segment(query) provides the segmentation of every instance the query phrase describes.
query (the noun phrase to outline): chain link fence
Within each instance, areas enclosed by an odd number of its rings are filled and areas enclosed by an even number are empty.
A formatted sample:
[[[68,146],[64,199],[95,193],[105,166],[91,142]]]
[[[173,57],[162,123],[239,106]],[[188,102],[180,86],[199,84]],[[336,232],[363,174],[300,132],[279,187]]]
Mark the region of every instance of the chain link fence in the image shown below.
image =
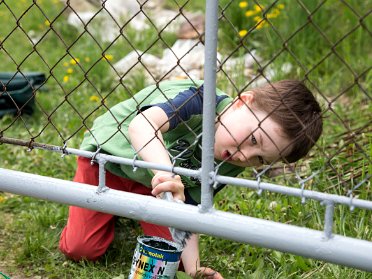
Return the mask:
[[[371,41],[371,5],[366,1],[231,1],[209,2],[210,8],[205,14],[205,4],[194,1],[51,1],[4,1],[0,2],[0,14],[3,19],[0,41],[1,72],[0,77],[0,140],[3,152],[16,154],[11,145],[26,147],[31,157],[35,148],[88,157],[99,162],[101,167],[100,190],[105,188],[103,167],[121,165],[124,172],[140,173],[152,169],[160,169],[180,174],[185,184],[201,181],[201,212],[207,212],[212,208],[214,191],[227,184],[227,188],[248,203],[255,203],[264,198],[269,205],[262,214],[274,215],[273,220],[300,226],[306,223],[308,213],[324,214],[311,229],[324,230],[325,239],[333,239],[334,219],[345,218],[352,224],[355,218],[366,224],[371,223],[371,102],[370,87],[372,82],[370,49]],[[322,108],[321,116],[324,122],[323,134],[307,156],[295,163],[283,164],[276,159],[261,166],[248,168],[237,178],[219,172],[220,168],[239,153],[243,143],[233,138],[239,148],[215,163],[212,152],[216,114],[214,106],[216,87],[234,98],[265,84],[275,86],[275,81],[294,78],[304,82],[314,93]],[[140,148],[131,146],[126,123],[138,115],[148,98],[170,102],[163,81],[176,80],[196,89],[204,83],[205,102],[212,101],[203,107],[203,129],[188,122],[183,123],[188,136],[193,140],[173,142],[174,138],[165,136],[165,144],[169,149],[172,166],[142,162],[137,153],[160,138],[155,137]],[[293,251],[288,247],[279,249],[369,270],[370,266],[363,250],[356,260],[342,256],[330,258],[308,253],[298,245],[298,250]],[[245,208],[228,206],[222,192],[215,206],[220,209],[264,219],[268,217],[252,211],[249,206]],[[108,125],[115,128],[113,132],[98,135],[97,128],[92,130],[93,121],[105,113]],[[287,199],[294,204],[303,203],[304,217],[280,216],[291,213],[282,206]],[[126,152],[113,154],[107,147],[120,141],[129,145]],[[130,112],[123,114],[112,106],[130,98]],[[91,136],[93,149],[79,150],[84,133]],[[270,131],[265,131],[262,127],[257,130],[270,142],[276,145]],[[370,233],[356,232],[349,237],[371,240]],[[193,154],[202,145],[201,152],[197,157],[201,162],[195,163],[187,154]],[[153,84],[145,96],[138,97],[137,92]],[[255,196],[252,191],[238,190],[233,186],[239,186],[257,191]],[[11,168],[6,159],[1,167]],[[43,175],[53,176],[53,172],[46,171]],[[17,170],[28,171],[27,166]],[[63,164],[58,160],[52,164]]]

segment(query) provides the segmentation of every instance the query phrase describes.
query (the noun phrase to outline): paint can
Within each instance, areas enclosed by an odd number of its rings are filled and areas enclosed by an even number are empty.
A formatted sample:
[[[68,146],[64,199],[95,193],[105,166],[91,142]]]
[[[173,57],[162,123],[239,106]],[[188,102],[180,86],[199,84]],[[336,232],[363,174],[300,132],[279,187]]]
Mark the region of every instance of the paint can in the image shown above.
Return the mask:
[[[137,245],[133,257],[131,269],[128,279],[174,279],[179,265],[182,249],[181,245],[163,238],[152,236],[139,236],[137,239]]]

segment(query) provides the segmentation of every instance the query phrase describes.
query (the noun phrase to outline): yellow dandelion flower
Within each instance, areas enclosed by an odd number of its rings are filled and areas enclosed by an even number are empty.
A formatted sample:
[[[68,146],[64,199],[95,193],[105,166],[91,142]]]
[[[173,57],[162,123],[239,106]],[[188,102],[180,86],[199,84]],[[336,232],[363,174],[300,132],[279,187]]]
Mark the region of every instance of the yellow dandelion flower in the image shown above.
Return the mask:
[[[259,23],[256,27],[257,30],[261,29],[267,26],[268,25],[267,22],[263,21]]]
[[[273,9],[273,11],[271,13],[267,14],[267,18],[276,18],[278,15],[279,17],[280,11],[279,9]]]
[[[69,81],[69,75],[68,77],[67,75],[63,77],[63,82],[66,83]]]
[[[75,65],[80,62],[80,59],[78,58],[73,58],[70,60],[70,64],[73,65]]]
[[[285,5],[283,4],[278,4],[277,7],[279,9],[284,9]]]
[[[257,12],[253,10],[249,10],[245,12],[245,16],[248,17],[250,17],[256,14],[257,14]]]
[[[264,6],[254,5],[254,10],[257,12],[261,12],[264,8]]]
[[[63,65],[64,67],[68,67],[69,65],[69,63],[68,62],[64,62]]]
[[[49,20],[45,20],[44,24],[47,26],[50,26],[50,21]]]
[[[68,74],[72,74],[73,73],[73,69],[72,68],[68,68],[67,71]]]
[[[90,62],[91,61],[89,57],[85,57],[84,60],[86,62]]]
[[[1,196],[0,197],[0,203],[4,202],[6,199],[5,197]]]
[[[107,54],[105,54],[104,57],[106,60],[111,61],[113,60],[113,55]]]
[[[248,2],[246,1],[242,1],[239,3],[239,7],[242,8],[246,8],[248,6]]]
[[[259,16],[257,16],[253,18],[254,21],[259,22],[263,19]]]
[[[97,96],[93,95],[89,98],[90,101],[95,102],[99,102],[100,100],[101,99]]]
[[[248,32],[247,30],[243,29],[244,30],[240,30],[238,34],[239,34],[240,37],[244,37]]]

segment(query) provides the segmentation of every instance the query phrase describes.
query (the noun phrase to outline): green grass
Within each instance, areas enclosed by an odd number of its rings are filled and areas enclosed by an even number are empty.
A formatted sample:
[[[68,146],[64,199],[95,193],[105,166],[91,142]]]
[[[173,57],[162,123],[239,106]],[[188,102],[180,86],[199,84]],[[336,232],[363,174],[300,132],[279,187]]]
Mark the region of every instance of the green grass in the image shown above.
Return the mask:
[[[254,1],[248,1],[248,8],[239,8],[239,1],[220,1],[220,10],[224,12],[220,22],[220,41],[219,50],[227,56],[238,56],[247,51],[257,50],[263,61],[255,65],[256,70],[251,74],[256,75],[262,72],[266,76],[272,69],[277,73],[274,79],[293,78],[304,78],[305,74],[317,87],[324,95],[334,95],[354,83],[355,77],[359,77],[358,81],[366,89],[371,82],[371,74],[369,69],[372,59],[371,54],[367,50],[371,42],[370,32],[372,25],[372,20],[369,12],[372,7],[368,1],[355,1],[351,6],[353,11],[340,1],[302,1],[303,5],[289,1],[258,1],[264,11],[249,17],[244,16],[246,11],[254,10]],[[225,74],[221,71],[219,78],[221,85],[226,84],[228,89],[233,82],[237,89],[228,92],[236,93],[245,88],[247,81],[241,75],[231,76],[228,83]],[[252,18],[257,17],[263,18],[264,14],[271,15],[276,8],[281,12],[274,18],[269,18],[267,25],[259,30],[253,29],[256,23]],[[238,32],[243,29],[248,30],[248,34],[244,38],[239,37]],[[292,68],[287,72],[283,71],[282,66],[290,64]],[[285,5],[283,9],[278,8],[279,4]],[[352,91],[347,93],[352,96]]]
[[[325,110],[325,132],[309,156],[297,164],[300,176],[305,177],[320,169],[321,173],[306,184],[306,189],[335,194],[344,195],[372,172],[372,135],[369,123],[371,108],[369,90],[372,84],[370,44],[371,16],[364,17],[372,8],[368,1],[352,1],[353,12],[339,1],[304,1],[304,7],[286,0],[279,16],[270,20],[275,29],[268,27],[253,31],[242,39],[236,33],[243,28],[251,28],[255,22],[237,14],[242,13],[237,1],[220,1],[220,11],[225,11],[220,23],[218,51],[225,57],[236,58],[253,49],[263,58],[253,69],[254,76],[261,71],[266,75],[270,69],[276,71],[275,79],[308,77]],[[43,71],[49,76],[45,91],[37,93],[36,111],[32,116],[24,115],[20,119],[8,114],[0,119],[0,130],[4,136],[27,140],[34,137],[36,142],[78,148],[85,129],[90,127],[94,118],[106,111],[108,107],[130,96],[147,85],[143,73],[125,77],[120,86],[116,75],[112,73],[112,65],[135,48],[159,56],[163,49],[176,41],[176,35],[165,30],[159,34],[155,29],[138,32],[127,26],[122,31],[124,35],[111,43],[96,40],[86,31],[82,36],[80,31],[67,24],[62,4],[55,1],[37,1],[38,7],[25,0],[0,2],[0,15],[2,19],[0,56],[2,71]],[[25,277],[38,275],[47,278],[112,278],[128,274],[137,237],[141,232],[135,221],[118,218],[116,238],[105,256],[97,263],[68,261],[58,250],[58,241],[60,233],[67,220],[68,206],[0,192],[0,271]],[[203,263],[218,270],[227,278],[372,278],[368,273],[319,261],[203,235],[200,249]],[[215,205],[218,209],[244,215],[321,230],[324,222],[324,207],[311,199],[302,204],[300,199],[267,192],[258,195],[255,191],[230,186],[216,196]],[[1,167],[69,180],[73,178],[76,158],[42,150],[27,151],[26,148],[2,144],[0,148]],[[356,209],[352,211],[346,206],[335,206],[334,232],[341,235],[371,240],[372,211]],[[218,75],[218,87],[234,95],[245,89],[251,80],[242,74],[242,65],[237,65],[233,72],[219,70]],[[285,171],[274,177],[264,176],[264,181],[300,188],[293,172]],[[201,2],[169,1],[167,7],[176,9],[184,6],[183,10],[204,10]],[[371,182],[369,181],[353,192],[358,198],[372,200]],[[43,38],[34,48],[25,34],[31,30]],[[288,73],[280,70],[285,62],[293,65]],[[247,170],[241,177],[253,178],[253,171]],[[249,0],[247,9],[252,9],[253,2]],[[262,1],[265,7],[270,7],[269,1]],[[100,26],[97,18],[91,26]],[[310,14],[313,24],[307,21]],[[24,31],[16,27],[18,22]],[[285,41],[288,48],[282,49]],[[269,66],[264,61],[271,61]]]

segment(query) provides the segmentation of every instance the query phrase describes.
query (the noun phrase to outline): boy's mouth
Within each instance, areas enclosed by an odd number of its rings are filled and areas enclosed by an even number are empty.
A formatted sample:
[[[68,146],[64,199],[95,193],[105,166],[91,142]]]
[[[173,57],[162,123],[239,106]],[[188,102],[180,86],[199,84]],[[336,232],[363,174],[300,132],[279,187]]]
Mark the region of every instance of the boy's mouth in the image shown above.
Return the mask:
[[[228,150],[224,150],[226,151],[223,151],[222,155],[222,159],[225,160],[230,160],[231,158],[231,154]]]

